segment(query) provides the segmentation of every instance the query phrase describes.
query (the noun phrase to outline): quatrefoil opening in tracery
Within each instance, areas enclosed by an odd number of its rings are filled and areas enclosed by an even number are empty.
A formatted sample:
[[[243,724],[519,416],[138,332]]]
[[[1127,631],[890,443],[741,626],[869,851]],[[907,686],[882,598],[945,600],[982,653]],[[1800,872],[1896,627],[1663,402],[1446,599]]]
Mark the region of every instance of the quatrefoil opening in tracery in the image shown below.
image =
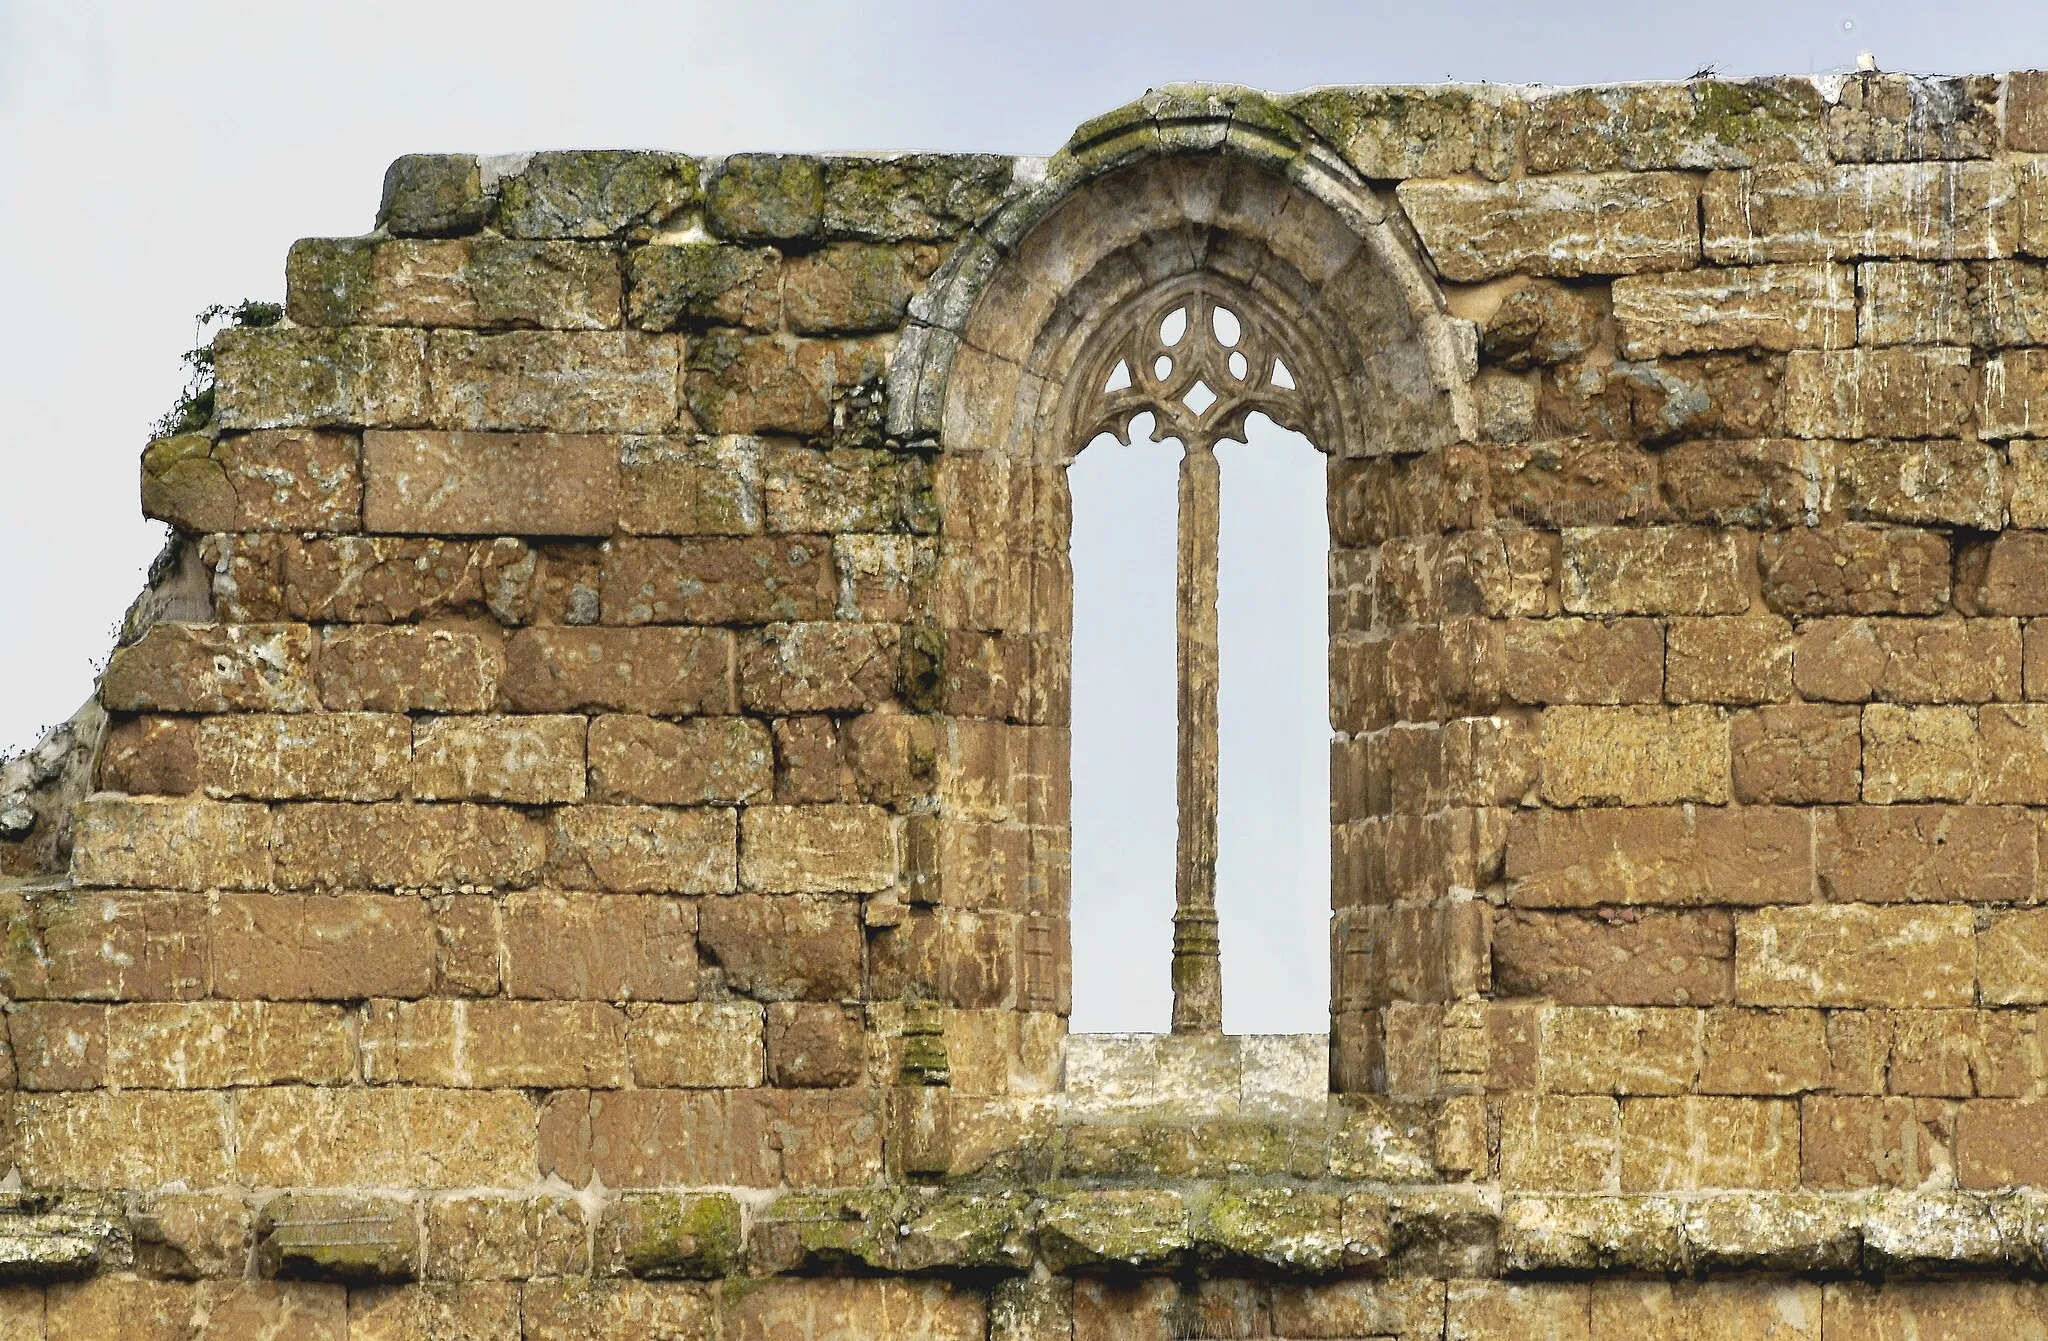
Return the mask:
[[[1307,418],[1293,374],[1268,333],[1201,287],[1169,294],[1138,310],[1138,317],[1115,337],[1101,362],[1115,361],[1097,385],[1100,407],[1080,441],[1106,431],[1128,445],[1132,422],[1145,413],[1154,416],[1153,438],[1175,438],[1190,446],[1209,446],[1222,439],[1244,440],[1245,422],[1252,413],[1263,412],[1282,426],[1305,432]]]

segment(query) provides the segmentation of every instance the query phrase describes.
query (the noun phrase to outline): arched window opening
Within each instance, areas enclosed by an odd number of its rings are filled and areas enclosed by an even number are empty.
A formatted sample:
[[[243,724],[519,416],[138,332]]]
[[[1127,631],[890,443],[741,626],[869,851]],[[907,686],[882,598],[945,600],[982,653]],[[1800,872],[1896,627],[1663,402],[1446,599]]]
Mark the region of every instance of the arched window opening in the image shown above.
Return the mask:
[[[1086,368],[1095,396],[1079,421],[1091,446],[1072,464],[1074,609],[1073,739],[1074,1029],[1154,1031],[1168,1013],[1174,1033],[1319,1032],[1327,1022],[1328,760],[1323,459],[1293,427],[1307,421],[1292,370],[1266,325],[1240,312],[1244,297],[1219,294],[1197,275],[1135,304],[1102,336]],[[1160,949],[1171,913],[1171,972]]]

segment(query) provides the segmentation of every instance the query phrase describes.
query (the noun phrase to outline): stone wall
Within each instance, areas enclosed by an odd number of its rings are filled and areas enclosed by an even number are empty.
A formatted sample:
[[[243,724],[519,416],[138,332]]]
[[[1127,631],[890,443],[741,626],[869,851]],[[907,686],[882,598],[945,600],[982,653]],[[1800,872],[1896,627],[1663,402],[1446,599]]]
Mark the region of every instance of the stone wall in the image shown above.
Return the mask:
[[[370,236],[293,247],[284,324],[221,335],[215,422],[144,453],[143,507],[177,534],[79,726],[3,779],[8,1187],[0,1202],[0,1338],[855,1338],[1866,1339],[2048,1335],[2048,923],[2039,850],[2048,800],[2048,403],[2048,74],[1929,79],[1874,75],[1598,88],[1166,89],[1087,125],[1052,159],[589,153],[401,158]],[[1260,311],[1300,373],[1330,474],[1334,876],[1328,1081],[1302,1069],[1314,1039],[1068,1039],[1068,464],[1099,333],[1173,284]]]

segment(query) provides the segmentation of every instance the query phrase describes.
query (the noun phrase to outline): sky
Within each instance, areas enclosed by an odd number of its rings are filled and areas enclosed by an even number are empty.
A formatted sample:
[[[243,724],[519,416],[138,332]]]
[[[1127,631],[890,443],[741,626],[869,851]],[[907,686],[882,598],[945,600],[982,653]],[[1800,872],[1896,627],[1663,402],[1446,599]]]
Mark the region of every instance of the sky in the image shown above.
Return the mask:
[[[162,534],[139,516],[135,465],[149,426],[177,396],[196,312],[212,303],[281,298],[283,258],[293,238],[368,231],[385,163],[404,151],[648,147],[700,152],[913,148],[1049,153],[1082,121],[1165,82],[1203,78],[1285,90],[1321,84],[1474,80],[1561,84],[1684,77],[1711,64],[1732,75],[1844,70],[1866,49],[1887,69],[1954,72],[2048,66],[2048,7],[2035,0],[1885,0],[1874,4],[1728,0],[1713,5],[1511,0],[1298,0],[991,4],[960,0],[603,3],[442,0],[243,0],[0,0],[0,481],[0,752],[25,746],[82,702]],[[1250,913],[1243,957],[1226,953],[1226,1017],[1232,1028],[1320,1028],[1322,977],[1302,988],[1306,951],[1268,947]],[[1091,1009],[1092,1028],[1163,1016],[1163,977],[1114,1008]],[[1234,990],[1232,975],[1261,963],[1301,969],[1259,989]],[[1286,557],[1246,571],[1282,592],[1296,568]],[[1241,854],[1273,832],[1246,801]],[[1149,665],[1145,648],[1109,645],[1103,655]],[[1292,758],[1319,744],[1296,731]],[[1225,863],[1235,830],[1225,796]],[[1226,505],[1226,615],[1232,568]],[[1226,675],[1225,758],[1232,732]]]

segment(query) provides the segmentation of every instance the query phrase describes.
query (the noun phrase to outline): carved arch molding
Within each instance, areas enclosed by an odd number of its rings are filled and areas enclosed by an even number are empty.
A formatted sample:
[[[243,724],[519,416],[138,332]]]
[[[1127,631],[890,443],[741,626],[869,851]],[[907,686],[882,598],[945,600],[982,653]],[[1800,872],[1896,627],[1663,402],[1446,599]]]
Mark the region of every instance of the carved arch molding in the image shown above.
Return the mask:
[[[1071,587],[1065,466],[1101,431],[1126,440],[1138,415],[1153,414],[1156,435],[1180,438],[1186,449],[1180,481],[1179,811],[1174,1030],[1204,1033],[1221,1029],[1220,975],[1214,907],[1216,772],[1216,442],[1241,437],[1247,416],[1258,411],[1310,438],[1338,468],[1365,458],[1415,455],[1455,442],[1470,423],[1471,329],[1452,319],[1401,219],[1334,156],[1309,145],[1246,147],[1220,132],[1210,152],[1178,154],[1080,141],[1054,163],[1047,182],[988,220],[921,294],[891,375],[890,430],[907,441],[926,441],[986,487],[957,496],[943,536],[949,563],[989,564],[1013,575],[1012,588],[981,610],[942,600],[941,620],[1038,638],[1070,663]],[[1033,843],[1027,887],[1058,888],[1070,834],[1064,786],[1035,788],[1025,826],[1052,839]]]

